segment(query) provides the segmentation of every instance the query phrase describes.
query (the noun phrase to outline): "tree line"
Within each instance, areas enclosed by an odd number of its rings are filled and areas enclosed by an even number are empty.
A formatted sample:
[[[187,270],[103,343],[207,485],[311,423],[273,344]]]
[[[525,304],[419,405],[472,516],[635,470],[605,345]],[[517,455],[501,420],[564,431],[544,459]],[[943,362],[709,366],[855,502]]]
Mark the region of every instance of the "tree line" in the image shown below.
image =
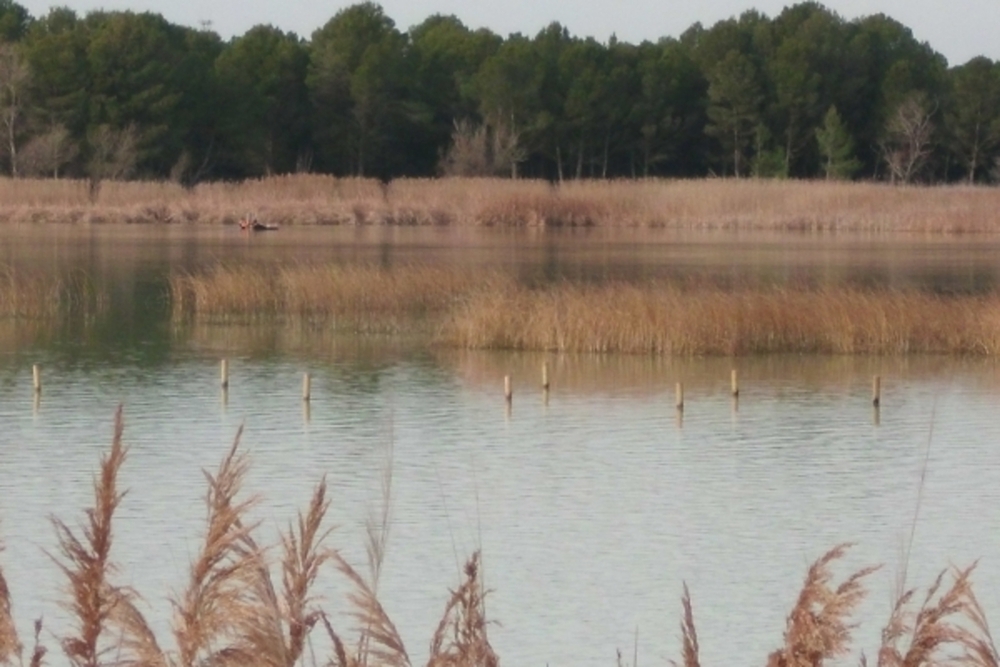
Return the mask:
[[[752,10],[707,28],[697,23],[678,37],[637,44],[577,37],[555,22],[532,37],[471,29],[453,16],[435,15],[404,32],[375,4],[367,1],[341,10],[307,39],[261,24],[226,42],[211,30],[178,26],[153,13],[93,11],[83,16],[63,7],[36,19],[14,0],[0,0],[0,160],[8,175],[90,178],[95,187],[106,178],[173,179],[183,184],[306,171],[383,178],[445,174],[521,176],[554,180],[582,178],[734,176],[879,179],[899,182],[1000,181],[1000,64],[981,56],[955,67],[898,21],[881,14],[848,21],[814,1],[790,6],[773,18]]]

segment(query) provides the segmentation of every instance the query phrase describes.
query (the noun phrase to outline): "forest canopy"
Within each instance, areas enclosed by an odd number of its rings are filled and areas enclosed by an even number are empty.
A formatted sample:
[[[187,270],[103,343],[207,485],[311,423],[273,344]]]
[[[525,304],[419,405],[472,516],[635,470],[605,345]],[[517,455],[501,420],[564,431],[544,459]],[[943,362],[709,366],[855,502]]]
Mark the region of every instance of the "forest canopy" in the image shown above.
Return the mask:
[[[367,1],[341,10],[307,39],[263,24],[225,42],[214,31],[173,25],[157,14],[98,10],[82,16],[63,7],[36,18],[13,0],[0,0],[0,168],[10,176],[167,179],[185,183],[307,171],[388,179],[401,176],[486,175],[550,179],[735,176],[887,180],[895,182],[1000,182],[1000,64],[982,56],[955,67],[900,23],[881,13],[849,21],[814,1],[795,4],[772,18],[753,10],[707,28],[697,23],[679,36],[635,44],[574,36],[556,22],[532,36],[469,28],[453,16],[435,15],[404,31],[376,4]]]

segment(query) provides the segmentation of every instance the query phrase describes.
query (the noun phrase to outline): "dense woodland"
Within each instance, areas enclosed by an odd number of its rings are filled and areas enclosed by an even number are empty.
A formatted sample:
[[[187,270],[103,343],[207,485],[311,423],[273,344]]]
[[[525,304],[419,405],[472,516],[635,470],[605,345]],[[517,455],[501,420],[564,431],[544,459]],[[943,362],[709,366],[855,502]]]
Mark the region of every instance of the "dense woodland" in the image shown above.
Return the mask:
[[[815,2],[800,3],[771,18],[753,10],[707,28],[697,23],[678,37],[634,44],[577,37],[555,22],[533,37],[470,29],[454,17],[435,15],[404,32],[376,4],[366,2],[341,10],[307,39],[264,24],[226,42],[211,30],[173,25],[157,14],[100,11],[81,16],[63,7],[36,18],[13,0],[0,0],[0,157],[3,169],[12,176],[171,179],[184,183],[305,171],[384,178],[446,174],[524,176],[545,179],[733,176],[879,179],[899,182],[1000,181],[1000,64],[983,57],[955,66],[885,14],[848,21]]]

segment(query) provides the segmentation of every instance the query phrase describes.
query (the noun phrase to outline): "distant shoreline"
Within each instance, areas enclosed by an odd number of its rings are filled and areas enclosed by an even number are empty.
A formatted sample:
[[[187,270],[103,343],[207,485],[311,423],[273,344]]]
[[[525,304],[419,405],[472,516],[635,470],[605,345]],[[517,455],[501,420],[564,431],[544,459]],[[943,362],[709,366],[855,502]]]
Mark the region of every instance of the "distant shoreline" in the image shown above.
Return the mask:
[[[560,185],[536,180],[480,179],[401,179],[384,184],[376,180],[297,174],[233,183],[209,183],[187,189],[170,182],[104,182],[93,202],[85,180],[0,179],[0,224],[152,224],[237,225],[240,218],[252,212],[262,223],[280,225],[343,225],[652,228],[715,231],[918,233],[927,234],[1000,233],[1000,188],[980,186],[897,186],[868,182],[795,181],[747,179],[568,181]]]

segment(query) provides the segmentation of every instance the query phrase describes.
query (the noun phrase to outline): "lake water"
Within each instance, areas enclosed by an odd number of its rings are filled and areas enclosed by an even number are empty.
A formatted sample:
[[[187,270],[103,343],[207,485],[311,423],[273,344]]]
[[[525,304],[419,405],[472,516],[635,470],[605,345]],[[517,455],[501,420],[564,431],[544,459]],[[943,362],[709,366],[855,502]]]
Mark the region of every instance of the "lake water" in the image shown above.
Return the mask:
[[[1000,416],[1000,372],[993,360],[928,357],[893,358],[787,357],[676,360],[623,356],[555,356],[436,350],[409,338],[351,338],[302,329],[200,327],[178,332],[167,322],[162,280],[167,269],[224,261],[476,262],[518,272],[524,279],[635,277],[700,273],[714,278],[882,283],[965,291],[989,289],[996,283],[998,242],[971,239],[678,236],[637,233],[549,234],[427,229],[305,229],[247,238],[225,229],[15,227],[4,243],[0,262],[54,271],[85,271],[114,290],[108,310],[86,325],[53,330],[0,321],[0,533],[7,546],[2,558],[23,639],[38,615],[58,633],[66,622],[58,606],[61,575],[44,553],[54,548],[51,514],[75,524],[91,500],[90,479],[111,436],[114,409],[124,402],[129,457],[121,481],[129,489],[115,527],[119,580],[141,591],[163,642],[170,614],[168,596],[181,591],[203,527],[204,468],[215,469],[241,423],[252,466],[247,491],[260,493],[261,537],[274,537],[306,502],[321,474],[330,484],[332,544],[359,566],[363,564],[364,519],[379,503],[380,470],[392,449],[392,522],[381,595],[415,662],[420,663],[463,559],[477,547],[483,550],[493,645],[506,665],[611,665],[618,647],[626,660],[659,665],[679,656],[680,595],[685,581],[691,590],[704,665],[763,664],[780,639],[808,564],[837,542],[858,542],[838,572],[884,562],[858,617],[857,647],[872,655],[891,606],[895,575],[914,526],[907,584],[927,586],[942,568],[982,558],[974,581],[989,616],[1000,618]],[[343,611],[344,581],[332,574],[321,583],[328,609]],[[31,365],[42,364],[45,389],[36,404],[31,391]],[[219,358],[230,359],[231,388],[224,398],[218,387]],[[869,395],[873,374],[883,377],[883,407],[875,413]],[[311,372],[313,399],[306,410],[300,398],[302,372]],[[546,400],[538,386],[542,361],[550,364],[552,387]],[[735,404],[728,392],[731,368],[739,369],[742,396]],[[514,402],[508,411],[502,397],[503,375],[514,377]],[[686,383],[684,414],[674,410],[674,384]],[[52,664],[61,664],[49,636]]]

